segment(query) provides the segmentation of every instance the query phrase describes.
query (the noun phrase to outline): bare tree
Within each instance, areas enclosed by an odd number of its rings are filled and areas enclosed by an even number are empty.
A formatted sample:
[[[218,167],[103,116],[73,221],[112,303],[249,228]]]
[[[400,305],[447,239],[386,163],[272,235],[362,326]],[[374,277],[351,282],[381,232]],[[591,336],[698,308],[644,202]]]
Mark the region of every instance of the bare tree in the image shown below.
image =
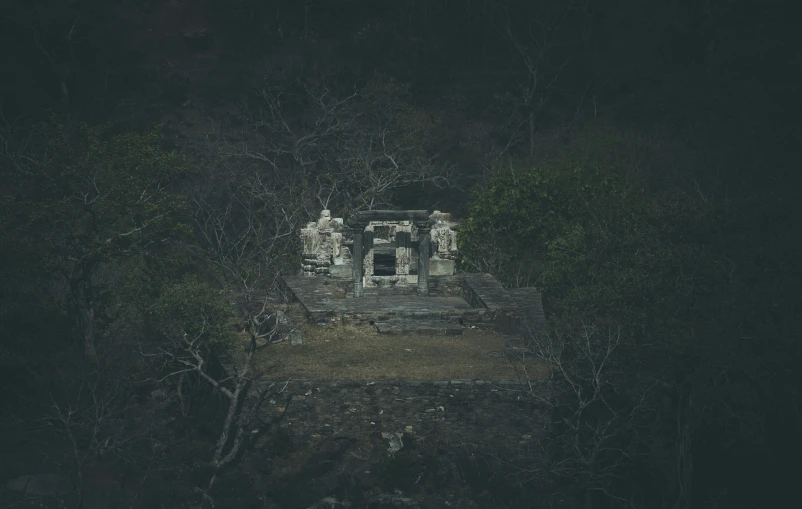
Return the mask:
[[[314,217],[321,206],[334,207],[344,215],[354,209],[371,208],[391,205],[395,191],[404,186],[425,185],[445,186],[452,182],[450,166],[441,162],[428,150],[431,139],[425,115],[410,105],[406,86],[388,78],[376,76],[366,82],[352,81],[331,73],[297,79],[288,72],[279,79],[266,80],[237,110],[210,120],[213,132],[201,145],[201,150],[214,152],[210,159],[229,168],[249,166],[257,168],[259,181],[277,188],[279,183],[296,196],[307,217]]]
[[[265,397],[270,394],[275,385],[258,385],[254,394],[250,391],[260,375],[254,361],[255,356],[266,347],[279,331],[280,323],[265,305],[260,311],[250,316],[251,322],[245,327],[248,337],[246,344],[235,352],[235,360],[229,372],[216,376],[207,368],[209,358],[208,329],[211,324],[205,321],[211,318],[201,309],[199,313],[203,320],[195,334],[190,336],[182,325],[164,331],[168,343],[145,355],[161,359],[168,372],[158,380],[162,381],[179,376],[177,389],[180,394],[184,379],[182,375],[190,373],[198,376],[226,398],[228,403],[225,418],[210,463],[214,471],[208,485],[210,489],[221,470],[232,463],[242,451],[252,425],[258,422],[258,412]],[[274,325],[266,330],[264,326],[272,317]]]
[[[169,186],[186,173],[187,167],[181,155],[163,150],[158,130],[142,133],[129,133],[108,137],[108,126],[92,127],[79,123],[51,123],[28,130],[7,125],[0,134],[0,155],[4,178],[9,181],[9,196],[0,203],[0,216],[7,221],[18,245],[26,247],[35,263],[30,264],[51,279],[60,278],[69,289],[69,307],[79,328],[86,358],[97,359],[98,318],[107,308],[100,297],[103,288],[96,288],[97,274],[102,265],[141,256],[152,256],[161,249],[164,239],[177,235],[178,217],[182,202],[168,191]]]
[[[46,402],[29,401],[31,407],[40,417],[11,414],[12,423],[22,427],[21,434],[40,456],[43,462],[64,472],[66,485],[52,492],[48,482],[29,495],[59,498],[66,507],[82,508],[86,497],[98,489],[107,490],[116,488],[120,491],[111,495],[137,497],[148,478],[148,473],[159,464],[167,449],[166,443],[157,441],[154,408],[135,404],[131,387],[132,376],[136,376],[136,367],[104,362],[107,358],[102,355],[98,363],[77,368],[62,362],[51,367],[48,377],[51,387]],[[96,486],[99,471],[111,482]],[[125,478],[139,476],[134,485],[126,485]]]
[[[273,343],[291,332],[276,290],[279,276],[283,271],[294,270],[295,236],[302,211],[298,206],[298,197],[287,184],[252,167],[238,168],[238,173],[224,173],[210,182],[204,181],[187,189],[195,237],[182,245],[206,272],[205,277],[214,282],[210,285],[190,281],[172,296],[167,295],[165,311],[169,316],[175,308],[169,304],[179,298],[181,311],[160,322],[162,342],[142,350],[145,356],[161,365],[160,383],[173,380],[182,410],[186,412],[184,389],[189,376],[196,377],[226,399],[227,408],[210,463],[213,471],[208,487],[213,485],[220,471],[235,461],[247,443],[252,429],[257,425],[259,408],[267,395],[283,391],[280,387],[259,383],[263,374],[258,357]],[[212,370],[212,356],[222,361],[224,370]],[[241,332],[233,334],[233,326]]]
[[[295,192],[293,182],[287,183],[253,166],[201,182],[188,191],[195,239],[182,244],[192,255],[215,268],[228,286],[235,285],[242,296],[252,296],[257,288],[267,289],[274,287],[280,272],[288,270],[288,264],[295,251],[295,235],[303,220],[303,196]]]
[[[623,346],[622,329],[609,321],[598,320],[593,323],[585,322],[549,326],[546,331],[535,331],[531,324],[526,324],[527,348],[521,355],[541,361],[550,383],[544,386],[530,382],[530,396],[549,409],[552,415],[540,453],[548,460],[535,462],[528,472],[533,478],[567,480],[576,487],[583,506],[587,509],[593,508],[596,493],[600,493],[623,507],[630,507],[629,495],[616,486],[622,475],[654,447],[649,431],[657,418],[653,397],[660,380],[639,380],[628,375],[623,365],[624,357],[619,350]]]
[[[497,31],[509,47],[514,64],[511,73],[517,85],[516,95],[509,97],[512,108],[507,120],[498,126],[497,130],[507,134],[504,152],[512,145],[518,144],[522,129],[525,133],[529,157],[535,154],[537,135],[541,128],[540,121],[545,108],[564,70],[571,60],[564,47],[565,43],[561,39],[570,16],[581,9],[577,2],[538,4],[534,13],[531,7],[518,5],[513,13],[506,2],[491,0],[483,8],[490,14],[487,18],[495,21]]]
[[[80,30],[80,26],[82,22],[80,10],[71,2],[58,3],[54,2],[27,2],[23,5],[15,5],[14,13],[8,18],[25,31],[29,33],[37,49],[45,58],[51,70],[52,76],[58,82],[62,103],[67,104],[70,99],[70,82],[76,71],[76,56],[75,52],[76,28]]]

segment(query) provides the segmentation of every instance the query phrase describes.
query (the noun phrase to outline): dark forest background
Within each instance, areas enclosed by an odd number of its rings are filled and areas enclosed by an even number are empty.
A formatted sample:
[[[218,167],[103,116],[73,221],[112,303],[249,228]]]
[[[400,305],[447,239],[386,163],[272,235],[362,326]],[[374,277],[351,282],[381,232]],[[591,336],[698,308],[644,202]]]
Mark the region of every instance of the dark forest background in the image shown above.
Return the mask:
[[[282,330],[270,296],[278,274],[296,271],[298,229],[327,207],[338,217],[363,208],[424,208],[451,211],[461,220],[461,270],[490,271],[506,285],[543,288],[551,327],[541,358],[558,363],[553,437],[533,476],[485,491],[475,507],[549,507],[558,492],[565,507],[770,507],[795,501],[802,444],[802,376],[800,372],[800,211],[799,185],[801,35],[789,2],[774,0],[542,0],[295,0],[5,0],[0,7],[0,172],[0,377],[9,456],[0,465],[3,481],[20,474],[12,448],[35,430],[40,457],[68,472],[74,489],[64,503],[86,507],[99,469],[120,472],[153,497],[117,500],[118,507],[189,507],[191,497],[200,505],[295,507],[228,479],[213,491],[215,476],[232,475],[249,444],[236,431],[249,428],[250,362]],[[222,382],[206,360],[231,354],[232,330],[244,331],[240,376]],[[181,446],[139,454],[177,415],[183,420],[165,439]],[[189,494],[168,499],[152,481],[156,467]],[[131,402],[159,390],[179,396],[173,406]],[[191,386],[200,400],[220,400],[200,414],[184,405]],[[466,487],[465,501],[480,498]]]

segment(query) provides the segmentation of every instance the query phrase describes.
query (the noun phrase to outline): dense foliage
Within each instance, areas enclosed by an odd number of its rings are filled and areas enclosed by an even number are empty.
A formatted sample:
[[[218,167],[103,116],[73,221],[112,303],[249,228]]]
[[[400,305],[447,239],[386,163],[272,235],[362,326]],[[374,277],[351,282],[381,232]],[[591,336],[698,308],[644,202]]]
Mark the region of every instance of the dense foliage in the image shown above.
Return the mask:
[[[767,284],[747,260],[769,246],[743,246],[732,240],[761,234],[739,220],[754,203],[751,198],[733,200],[725,194],[705,195],[676,181],[674,187],[646,187],[639,175],[627,171],[629,151],[613,152],[590,158],[570,153],[570,144],[567,151],[542,165],[514,163],[490,180],[483,191],[477,193],[459,235],[463,269],[493,271],[509,286],[536,285],[544,291],[552,327],[535,344],[535,353],[557,366],[565,396],[555,411],[575,416],[574,427],[568,425],[552,443],[567,445],[559,454],[573,456],[583,450],[570,445],[574,439],[598,446],[602,436],[625,441],[640,451],[626,453],[626,459],[615,456],[620,444],[596,456],[593,446],[582,453],[569,473],[612,496],[647,496],[619,485],[599,474],[608,468],[628,476],[632,469],[654,468],[667,455],[683,458],[676,471],[682,488],[678,494],[663,493],[660,497],[689,497],[690,481],[682,476],[693,453],[705,458],[720,453],[725,442],[737,456],[768,439],[766,430],[774,417],[754,404],[767,393],[763,382],[778,375],[778,355],[793,355],[797,348],[777,330],[764,336],[768,329],[754,320],[753,292]],[[657,423],[677,422],[674,429],[634,418],[648,406]],[[684,444],[678,451],[662,450],[644,438]],[[699,479],[716,477],[704,460],[697,465]],[[726,440],[707,442],[693,441],[691,437],[728,436]],[[784,389],[798,394],[798,383]],[[778,394],[771,398],[777,405],[785,397]],[[578,138],[584,143],[593,140],[585,133]],[[784,242],[777,238],[771,245],[779,249]],[[647,429],[625,439],[643,425]],[[656,489],[644,479],[647,492]],[[633,420],[621,422],[620,415],[627,415]],[[742,285],[748,279],[754,288]],[[585,463],[591,457],[599,464]]]
[[[3,217],[8,226],[9,252],[25,260],[17,268],[29,278],[28,292],[49,295],[62,288],[61,305],[75,320],[87,354],[94,357],[96,326],[113,306],[113,297],[126,287],[120,283],[120,276],[141,264],[142,257],[165,257],[169,243],[187,233],[182,217],[184,201],[170,191],[188,172],[186,161],[179,153],[163,149],[161,133],[156,129],[143,133],[114,134],[106,127],[52,122],[35,126],[29,133],[17,132],[9,133],[3,176],[10,185],[11,198],[3,201]]]
[[[514,0],[402,0],[128,2],[9,0],[0,7],[0,57],[11,78],[0,83],[0,292],[0,425],[15,431],[0,435],[0,481],[27,472],[3,447],[28,445],[25,468],[69,471],[75,491],[62,502],[69,507],[249,507],[293,507],[298,486],[323,488],[307,470],[283,487],[268,458],[236,467],[265,428],[251,420],[264,396],[251,382],[263,374],[252,360],[290,329],[277,303],[277,276],[298,268],[298,229],[326,207],[341,216],[361,208],[434,208],[458,215],[462,270],[491,272],[510,287],[536,285],[544,291],[550,326],[528,350],[547,359],[553,396],[543,403],[553,411],[549,437],[526,465],[444,453],[429,443],[424,459],[465,490],[455,498],[495,507],[781,507],[799,477],[802,411],[800,299],[798,166],[799,110],[795,19],[775,1],[644,2],[636,0],[577,2]],[[403,458],[377,471],[381,489],[422,489]],[[352,496],[357,508],[374,478],[343,473],[324,495]],[[83,501],[83,488],[116,486],[126,501]],[[288,437],[277,437],[263,457],[294,448]]]

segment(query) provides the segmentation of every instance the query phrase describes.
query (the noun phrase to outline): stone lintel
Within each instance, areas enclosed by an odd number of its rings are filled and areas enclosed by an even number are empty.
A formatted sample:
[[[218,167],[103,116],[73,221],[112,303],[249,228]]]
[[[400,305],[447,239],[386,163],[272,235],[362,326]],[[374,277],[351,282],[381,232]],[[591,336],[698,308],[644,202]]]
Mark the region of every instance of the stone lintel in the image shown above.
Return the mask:
[[[350,222],[391,221],[413,221],[417,222],[429,220],[429,212],[426,210],[368,210],[355,213]]]

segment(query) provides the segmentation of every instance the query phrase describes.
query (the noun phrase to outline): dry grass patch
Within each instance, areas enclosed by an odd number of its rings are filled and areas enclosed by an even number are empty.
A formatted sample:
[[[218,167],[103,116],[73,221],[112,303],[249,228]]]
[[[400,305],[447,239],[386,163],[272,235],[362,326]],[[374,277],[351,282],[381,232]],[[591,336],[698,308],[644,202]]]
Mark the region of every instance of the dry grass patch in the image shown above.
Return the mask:
[[[527,374],[533,378],[543,377],[543,366],[533,360],[524,365],[521,361],[509,362],[504,355],[504,338],[491,331],[465,328],[462,336],[439,336],[415,334],[405,335],[379,335],[374,327],[337,325],[323,326],[307,323],[301,326],[304,344],[293,346],[287,341],[274,345],[263,352],[257,363],[267,379],[326,379],[359,380],[403,379],[414,380],[481,379],[518,379]]]

